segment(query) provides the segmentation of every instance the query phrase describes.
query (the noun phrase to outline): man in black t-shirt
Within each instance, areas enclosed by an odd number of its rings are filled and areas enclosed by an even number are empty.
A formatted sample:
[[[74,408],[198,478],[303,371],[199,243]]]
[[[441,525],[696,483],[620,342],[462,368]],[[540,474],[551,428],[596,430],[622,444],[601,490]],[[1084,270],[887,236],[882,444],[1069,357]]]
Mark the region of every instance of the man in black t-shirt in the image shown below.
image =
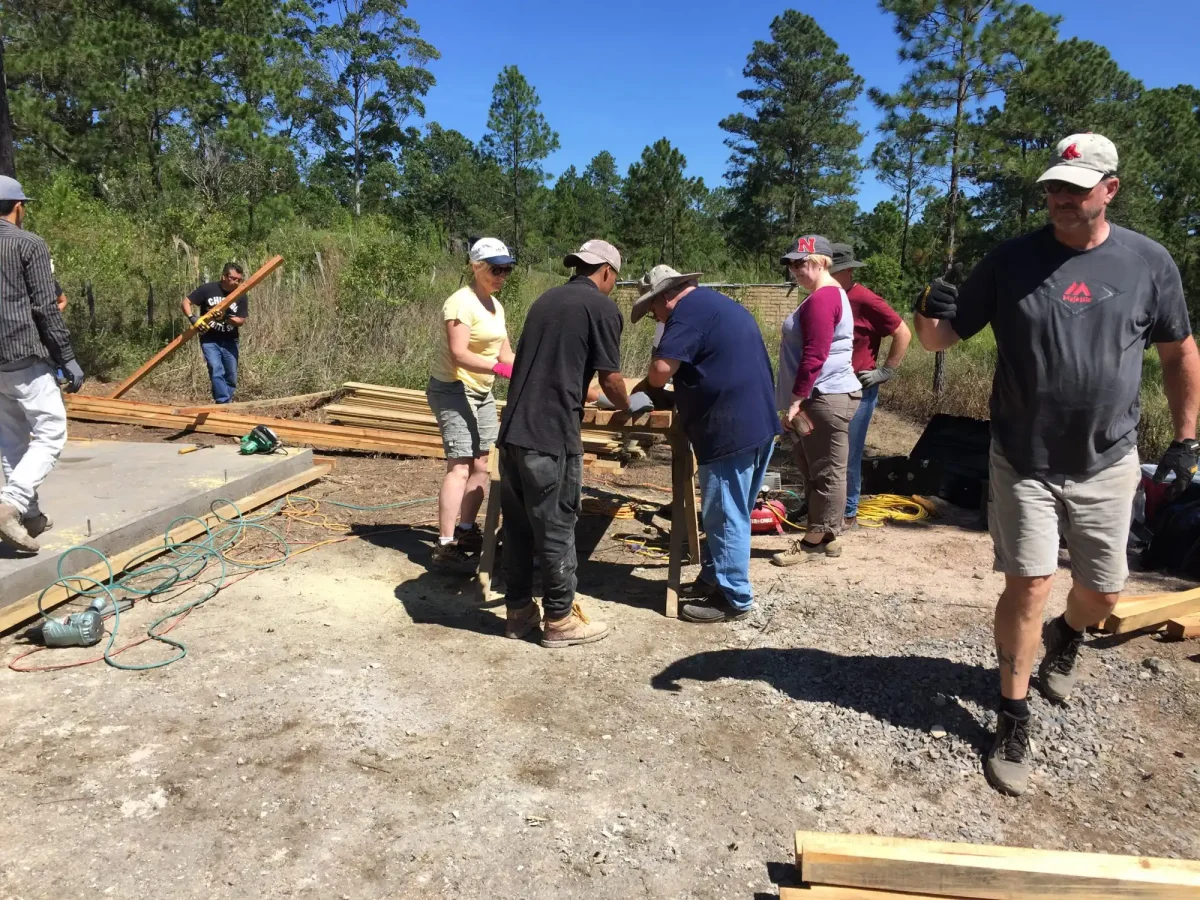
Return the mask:
[[[219,316],[208,322],[199,339],[201,350],[209,371],[214,402],[221,404],[231,402],[236,385],[239,354],[239,327],[245,324],[249,310],[248,297],[242,295]],[[219,304],[240,285],[244,278],[244,270],[239,264],[230,262],[224,265],[221,281],[202,284],[182,300],[183,313],[194,324],[211,309]]]
[[[607,636],[608,625],[588,619],[574,602],[577,581],[574,531],[581,502],[582,466],[581,420],[588,387],[594,374],[598,374],[601,388],[617,410],[630,409],[630,400],[620,370],[620,342],[624,319],[610,295],[616,284],[622,260],[617,249],[605,241],[591,240],[563,261],[576,272],[568,283],[548,290],[529,308],[515,355],[507,402],[498,438],[504,529],[504,570],[506,583],[507,637],[522,638],[537,626],[541,617],[533,597],[533,553],[540,554],[545,620],[541,646],[556,648],[597,641]]]
[[[916,333],[927,350],[944,350],[992,325],[998,350],[991,402],[992,432],[989,523],[995,549],[995,568],[1007,577],[994,620],[1001,691],[996,740],[985,764],[990,783],[1007,794],[1024,792],[1030,768],[1028,689],[1040,636],[1046,647],[1039,670],[1039,689],[1053,702],[1067,701],[1078,675],[1076,660],[1086,630],[1112,612],[1127,577],[1126,551],[1132,502],[1141,475],[1136,445],[1143,352],[1151,343],[1157,347],[1176,437],[1157,467],[1156,482],[1174,473],[1173,494],[1185,491],[1197,469],[1197,408],[1200,404],[1200,359],[1191,330],[1179,272],[1166,250],[1151,239],[1106,221],[1106,209],[1119,190],[1117,150],[1107,138],[1092,133],[1071,135],[1057,145],[1054,163],[1040,178],[1047,196],[1050,226],[1002,243],[981,262],[959,288],[937,278],[922,295],[915,320]],[[1042,614],[1058,564],[1059,535],[1064,536],[1071,560],[1072,582],[1065,613],[1042,627]]]

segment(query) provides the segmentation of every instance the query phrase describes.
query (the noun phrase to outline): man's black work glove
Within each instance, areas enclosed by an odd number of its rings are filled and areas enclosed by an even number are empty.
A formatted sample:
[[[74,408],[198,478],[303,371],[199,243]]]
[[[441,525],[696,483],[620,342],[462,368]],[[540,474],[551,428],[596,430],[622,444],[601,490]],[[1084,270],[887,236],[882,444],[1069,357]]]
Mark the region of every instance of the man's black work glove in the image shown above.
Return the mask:
[[[654,409],[654,403],[646,393],[640,391],[632,394],[629,398],[629,405],[627,410],[630,415],[636,416]]]
[[[77,393],[83,385],[85,378],[84,372],[76,360],[72,360],[62,365],[61,369],[66,380],[64,390],[68,393]]]
[[[917,312],[927,318],[953,320],[956,316],[958,291],[956,286],[942,278],[935,278],[925,289],[918,300]]]
[[[1153,483],[1160,484],[1165,481],[1169,473],[1175,473],[1175,478],[1167,490],[1167,501],[1176,499],[1184,493],[1191,484],[1193,477],[1197,472],[1198,458],[1200,454],[1200,441],[1189,439],[1173,441],[1164,454],[1153,477]]]

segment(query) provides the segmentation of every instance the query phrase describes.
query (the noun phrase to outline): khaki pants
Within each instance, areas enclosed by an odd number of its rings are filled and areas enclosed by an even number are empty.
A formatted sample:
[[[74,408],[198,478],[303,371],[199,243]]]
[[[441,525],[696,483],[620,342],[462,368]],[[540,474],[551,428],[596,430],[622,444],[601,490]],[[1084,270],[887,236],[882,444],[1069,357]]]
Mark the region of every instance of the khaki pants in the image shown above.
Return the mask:
[[[814,396],[807,404],[807,413],[815,426],[810,434],[799,438],[793,448],[796,465],[803,478],[808,507],[807,522],[808,531],[838,534],[843,530],[847,483],[847,468],[849,453],[849,426],[859,406],[861,391],[848,394],[822,394]]]

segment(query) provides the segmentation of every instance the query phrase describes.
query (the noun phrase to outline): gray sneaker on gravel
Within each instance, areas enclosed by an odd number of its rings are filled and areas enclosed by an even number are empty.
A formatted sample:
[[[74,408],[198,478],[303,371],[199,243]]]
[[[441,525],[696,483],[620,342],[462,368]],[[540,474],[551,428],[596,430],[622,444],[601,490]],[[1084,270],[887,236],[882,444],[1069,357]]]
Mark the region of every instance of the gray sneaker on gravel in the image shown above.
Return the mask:
[[[1068,701],[1078,676],[1077,661],[1078,652],[1083,643],[1084,633],[1073,633],[1061,616],[1045,624],[1043,629],[1044,655],[1038,670],[1040,689],[1048,699],[1060,703]]]
[[[7,503],[0,503],[0,539],[7,543],[27,552],[36,553],[40,550],[39,544],[31,537],[22,523],[17,508]]]
[[[1019,796],[1026,791],[1031,767],[1029,760],[1031,751],[1028,734],[1029,719],[1020,720],[1000,710],[997,715],[997,732],[995,741],[985,763],[985,774],[989,783],[1000,792],[1013,796]]]

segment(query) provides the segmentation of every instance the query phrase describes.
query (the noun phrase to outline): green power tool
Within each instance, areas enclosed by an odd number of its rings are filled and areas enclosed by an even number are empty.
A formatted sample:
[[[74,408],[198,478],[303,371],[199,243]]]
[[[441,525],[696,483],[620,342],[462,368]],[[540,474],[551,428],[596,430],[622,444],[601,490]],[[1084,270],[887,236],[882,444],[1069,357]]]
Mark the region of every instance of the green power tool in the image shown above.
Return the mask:
[[[281,447],[281,441],[273,431],[265,426],[258,425],[250,433],[240,439],[240,453],[246,455],[260,453],[269,454]]]

